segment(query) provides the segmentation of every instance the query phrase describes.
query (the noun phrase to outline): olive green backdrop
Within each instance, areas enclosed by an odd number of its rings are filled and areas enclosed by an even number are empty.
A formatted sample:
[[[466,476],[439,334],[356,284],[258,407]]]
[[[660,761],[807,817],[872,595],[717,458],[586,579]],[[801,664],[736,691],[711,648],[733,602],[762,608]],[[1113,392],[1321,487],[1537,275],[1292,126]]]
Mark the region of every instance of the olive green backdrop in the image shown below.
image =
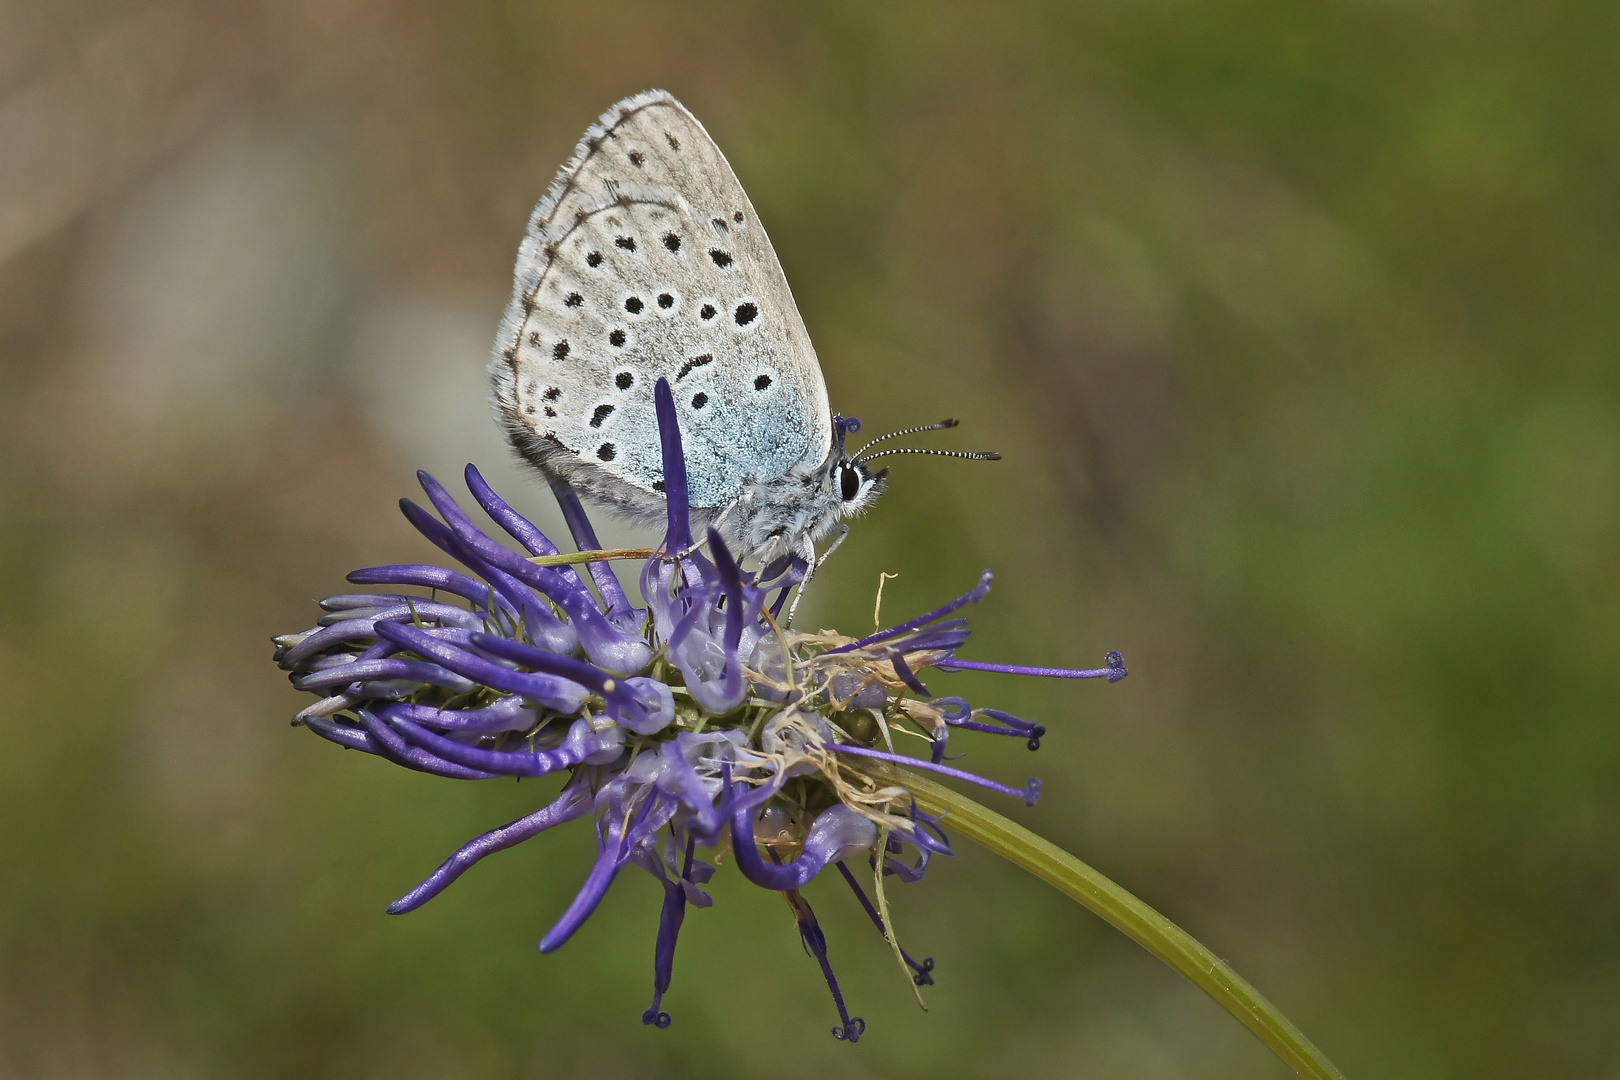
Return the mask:
[[[555,785],[438,781],[339,750],[285,723],[303,701],[271,664],[269,635],[306,627],[349,568],[430,555],[393,509],[421,465],[451,481],[467,459],[550,525],[541,486],[509,463],[484,406],[483,366],[526,215],[589,121],[624,94],[666,86],[706,122],[745,183],[779,250],[839,407],[879,431],[956,414],[964,426],[938,444],[1002,450],[996,465],[901,459],[887,495],[819,578],[804,623],[869,627],[879,571],[891,617],[928,609],[996,569],[968,657],[1089,667],[1117,647],[1133,671],[1119,686],[934,675],[932,685],[1048,724],[1039,755],[1013,740],[958,740],[980,772],[1047,782],[1040,807],[1009,811],[1161,908],[1248,976],[1355,1078],[1620,1077],[1620,256],[1620,16],[1606,3],[604,4],[35,0],[0,7],[0,1075],[22,1077],[1280,1077],[1286,1074],[1232,1019],[1103,924],[985,852],[964,848],[896,899],[903,939],[939,965],[924,1015],[876,934],[834,881],[812,887],[847,994],[869,1033],[856,1047],[833,1041],[831,1003],[781,901],[720,871],[714,908],[688,916],[665,1031],[644,1028],[659,890],[628,873],[582,933],[552,957],[533,949],[584,877],[594,842],[576,827],[490,859],[418,914],[382,911],[464,840],[540,805]]]

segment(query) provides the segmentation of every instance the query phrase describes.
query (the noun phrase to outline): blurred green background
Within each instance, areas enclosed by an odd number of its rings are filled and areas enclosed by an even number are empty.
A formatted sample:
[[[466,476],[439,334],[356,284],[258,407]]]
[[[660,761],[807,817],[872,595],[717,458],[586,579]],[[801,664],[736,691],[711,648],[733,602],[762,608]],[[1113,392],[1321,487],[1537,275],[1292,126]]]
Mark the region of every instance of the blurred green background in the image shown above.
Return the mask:
[[[715,907],[688,917],[664,1032],[644,1028],[659,891],[632,873],[561,954],[533,950],[585,875],[593,840],[575,827],[491,859],[418,914],[390,919],[382,910],[466,839],[540,805],[554,784],[454,784],[393,769],[285,725],[305,700],[271,666],[269,635],[306,627],[349,568],[430,555],[393,508],[421,465],[450,480],[468,459],[550,526],[543,487],[510,463],[487,412],[482,370],[526,216],[589,121],[620,96],[660,85],[688,103],[728,154],[776,242],[840,408],[879,430],[958,414],[956,445],[1001,449],[999,465],[901,460],[890,493],[830,564],[801,621],[859,631],[883,570],[890,616],[928,609],[995,568],[968,657],[1087,667],[1118,647],[1133,670],[1119,686],[935,675],[933,688],[1042,719],[1052,731],[1038,756],[1011,740],[959,740],[980,772],[1047,781],[1040,807],[1010,811],[1175,918],[1252,980],[1354,1078],[1620,1077],[1620,274],[1620,8],[1604,3],[1308,3],[1274,0],[965,4],[434,3],[429,0],[41,0],[0,4],[0,791],[0,1073],[8,1077],[491,1077],[876,1076],[1281,1077],[1287,1074],[1236,1022],[1110,928],[984,851],[965,849],[897,897],[902,938],[939,968],[923,1015],[876,934],[834,881],[811,887],[848,995],[870,1032],[856,1047],[831,1039],[832,1006],[780,900],[720,872]]]

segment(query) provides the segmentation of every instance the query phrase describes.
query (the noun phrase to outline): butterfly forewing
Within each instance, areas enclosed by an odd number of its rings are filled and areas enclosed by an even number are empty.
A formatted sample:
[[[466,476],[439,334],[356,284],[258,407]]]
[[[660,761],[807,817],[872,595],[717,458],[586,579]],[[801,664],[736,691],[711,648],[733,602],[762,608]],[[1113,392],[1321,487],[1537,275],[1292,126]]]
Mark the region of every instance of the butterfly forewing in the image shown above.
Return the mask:
[[[653,92],[627,99],[610,109],[588,134],[533,216],[519,255],[515,287],[493,360],[497,402],[507,431],[526,456],[604,500],[635,512],[656,508],[663,485],[652,391],[657,377],[667,377],[674,391],[683,436],[692,506],[718,508],[736,501],[749,477],[774,478],[805,458],[819,464],[831,446],[829,408],[819,365],[771,244],[730,166],[700,123],[668,94]]]

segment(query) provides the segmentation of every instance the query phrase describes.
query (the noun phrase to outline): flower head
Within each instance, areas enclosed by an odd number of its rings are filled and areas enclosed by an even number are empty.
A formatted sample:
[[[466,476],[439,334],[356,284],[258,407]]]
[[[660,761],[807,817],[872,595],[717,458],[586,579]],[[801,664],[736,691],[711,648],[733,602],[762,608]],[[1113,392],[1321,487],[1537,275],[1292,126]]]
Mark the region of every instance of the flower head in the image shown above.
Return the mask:
[[[633,864],[657,878],[664,888],[647,1025],[669,1026],[662,1004],[687,906],[710,907],[704,887],[716,870],[697,851],[730,852],[744,878],[787,896],[801,937],[825,974],[840,1018],[833,1034],[854,1042],[865,1024],[849,1014],[828,958],[827,941],[801,889],[825,870],[835,867],[919,986],[932,983],[933,959],[916,960],[898,946],[886,915],[882,880],[918,881],[932,856],[953,854],[941,822],[919,811],[905,786],[903,768],[936,773],[1035,804],[1039,781],[1013,787],[945,764],[948,737],[955,728],[1018,737],[1034,751],[1046,729],[1036,723],[930,692],[919,673],[968,669],[1117,680],[1127,673],[1116,652],[1096,671],[1024,668],[959,660],[969,627],[955,613],[989,591],[988,571],[972,590],[936,611],[864,638],[789,630],[776,617],[809,568],[797,557],[744,571],[713,529],[699,545],[691,534],[684,458],[670,388],[660,380],[657,393],[668,515],[665,542],[640,571],[643,608],[635,607],[605,561],[568,564],[543,532],[503,501],[470,465],[465,480],[474,500],[527,554],[487,536],[432,476],[418,474],[434,514],[408,499],[400,507],[412,525],[463,569],[399,564],[354,571],[349,582],[389,590],[328,597],[316,628],[275,638],[277,661],[298,688],[320,696],[293,720],[331,741],[419,771],[462,780],[559,775],[566,781],[551,804],[468,843],[387,910],[403,914],[429,901],[480,859],[567,821],[589,818],[597,831],[598,855],[575,899],[539,943],[542,953],[560,948],[593,912],[620,871]],[[579,550],[597,551],[596,537],[573,491],[553,485]],[[858,881],[850,861],[871,867],[876,906]],[[920,737],[921,758],[896,752],[896,740]]]

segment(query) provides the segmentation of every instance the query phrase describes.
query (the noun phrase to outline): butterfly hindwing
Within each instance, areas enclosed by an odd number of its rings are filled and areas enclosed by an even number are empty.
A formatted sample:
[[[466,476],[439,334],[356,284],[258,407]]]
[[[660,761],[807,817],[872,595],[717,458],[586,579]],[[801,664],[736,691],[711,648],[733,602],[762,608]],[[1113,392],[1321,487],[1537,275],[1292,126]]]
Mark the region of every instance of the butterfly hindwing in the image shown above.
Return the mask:
[[[680,417],[693,507],[719,508],[737,500],[748,477],[774,478],[807,457],[818,464],[831,447],[829,408],[820,368],[774,251],[735,175],[701,124],[668,93],[650,92],[619,102],[592,128],[533,215],[518,260],[513,299],[501,327],[492,364],[498,410],[506,430],[526,456],[606,502],[636,513],[661,513],[662,472],[652,388],[658,377],[670,380]]]

